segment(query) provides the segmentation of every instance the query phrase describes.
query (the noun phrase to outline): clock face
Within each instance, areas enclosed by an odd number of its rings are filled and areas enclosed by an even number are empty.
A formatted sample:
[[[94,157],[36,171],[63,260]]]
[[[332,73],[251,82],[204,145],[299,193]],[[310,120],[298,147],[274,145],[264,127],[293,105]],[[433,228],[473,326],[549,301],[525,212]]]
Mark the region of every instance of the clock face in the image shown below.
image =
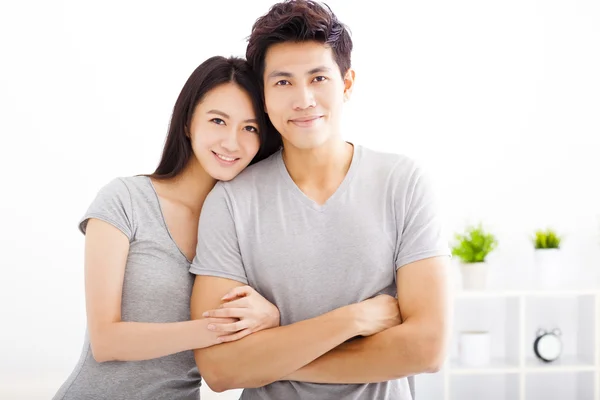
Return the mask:
[[[545,361],[554,361],[560,356],[562,348],[562,343],[559,338],[559,337],[553,334],[549,333],[541,336],[535,341],[534,348],[536,355],[540,358]]]

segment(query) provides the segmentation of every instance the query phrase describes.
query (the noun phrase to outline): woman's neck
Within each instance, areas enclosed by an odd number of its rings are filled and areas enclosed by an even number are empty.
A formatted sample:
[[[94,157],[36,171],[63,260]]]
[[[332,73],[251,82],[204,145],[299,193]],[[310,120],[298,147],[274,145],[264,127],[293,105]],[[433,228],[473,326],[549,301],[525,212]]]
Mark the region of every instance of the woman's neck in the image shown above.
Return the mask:
[[[162,190],[159,190],[159,195],[182,204],[191,210],[194,214],[199,215],[203,204],[208,194],[213,188],[217,181],[207,173],[194,158],[188,164],[177,176],[169,179],[155,181]]]

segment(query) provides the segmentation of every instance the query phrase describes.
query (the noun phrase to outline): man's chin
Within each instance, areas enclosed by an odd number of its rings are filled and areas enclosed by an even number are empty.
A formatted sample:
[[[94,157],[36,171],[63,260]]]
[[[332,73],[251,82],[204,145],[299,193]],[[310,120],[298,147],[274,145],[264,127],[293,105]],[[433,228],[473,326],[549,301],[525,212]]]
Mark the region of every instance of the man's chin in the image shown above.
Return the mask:
[[[294,134],[287,137],[283,137],[284,146],[290,146],[298,149],[305,150],[309,150],[319,148],[323,146],[328,141],[328,137],[324,135],[304,134]]]

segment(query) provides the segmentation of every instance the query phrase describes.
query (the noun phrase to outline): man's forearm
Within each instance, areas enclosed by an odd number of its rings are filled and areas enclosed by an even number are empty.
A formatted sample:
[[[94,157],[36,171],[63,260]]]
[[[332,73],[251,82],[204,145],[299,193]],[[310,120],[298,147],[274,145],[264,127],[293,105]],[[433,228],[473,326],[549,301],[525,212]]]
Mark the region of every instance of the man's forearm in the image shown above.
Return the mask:
[[[351,384],[382,382],[416,374],[437,371],[443,362],[443,337],[438,333],[427,334],[419,325],[406,323],[386,330],[375,335],[364,338],[360,338],[341,345],[300,369],[281,379],[316,383]]]
[[[360,334],[350,305],[333,311],[315,318],[286,326],[269,329],[254,333],[240,340],[195,351],[196,362],[209,386],[217,392],[237,388],[259,387],[273,382],[297,370],[349,339]]]

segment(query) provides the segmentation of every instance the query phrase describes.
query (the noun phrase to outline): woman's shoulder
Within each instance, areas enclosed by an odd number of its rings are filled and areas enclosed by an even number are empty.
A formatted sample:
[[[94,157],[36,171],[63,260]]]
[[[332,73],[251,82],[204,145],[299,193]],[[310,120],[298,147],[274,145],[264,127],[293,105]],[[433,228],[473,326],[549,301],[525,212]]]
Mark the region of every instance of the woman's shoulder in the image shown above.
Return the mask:
[[[129,198],[130,203],[135,203],[140,201],[145,202],[152,200],[155,195],[155,190],[150,176],[146,175],[136,175],[134,176],[122,176],[114,178],[107,183],[101,190],[108,191],[118,195],[122,198],[124,197]]]
[[[132,239],[136,224],[136,216],[139,212],[140,204],[148,204],[152,199],[152,191],[149,177],[145,176],[122,176],[110,179],[100,187],[84,215],[79,223],[79,230],[85,233],[87,222],[90,218],[95,218],[104,220],[117,226],[126,233],[129,238]]]

